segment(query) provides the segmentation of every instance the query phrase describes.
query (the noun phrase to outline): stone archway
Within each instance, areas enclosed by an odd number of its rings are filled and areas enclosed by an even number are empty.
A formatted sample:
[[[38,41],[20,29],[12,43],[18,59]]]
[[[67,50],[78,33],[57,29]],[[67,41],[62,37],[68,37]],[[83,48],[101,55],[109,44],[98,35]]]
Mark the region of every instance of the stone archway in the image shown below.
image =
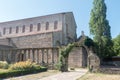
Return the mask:
[[[80,67],[84,68],[87,67],[88,59],[88,52],[86,48],[87,47],[81,46],[77,46],[79,47],[74,47],[70,53],[69,52],[68,65],[69,67],[80,68]]]

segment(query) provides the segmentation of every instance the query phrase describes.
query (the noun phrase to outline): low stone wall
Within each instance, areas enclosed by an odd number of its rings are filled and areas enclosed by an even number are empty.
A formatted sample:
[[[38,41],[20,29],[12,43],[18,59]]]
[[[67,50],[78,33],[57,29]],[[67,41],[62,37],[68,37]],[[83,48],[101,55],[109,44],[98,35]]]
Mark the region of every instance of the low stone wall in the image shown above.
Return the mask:
[[[120,67],[120,61],[106,61],[108,62],[103,62],[103,65],[107,66],[105,65],[109,66]]]
[[[110,67],[101,67],[99,71],[99,72],[109,74],[120,74],[120,68]]]
[[[88,62],[89,71],[92,72],[98,72],[100,68],[100,60],[98,56],[94,53],[91,51],[89,51]]]

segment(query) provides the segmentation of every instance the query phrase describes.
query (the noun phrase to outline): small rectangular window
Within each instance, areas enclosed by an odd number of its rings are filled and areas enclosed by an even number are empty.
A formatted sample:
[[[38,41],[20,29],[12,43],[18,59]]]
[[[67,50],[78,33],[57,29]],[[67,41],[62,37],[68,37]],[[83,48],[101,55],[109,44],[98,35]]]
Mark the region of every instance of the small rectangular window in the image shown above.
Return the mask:
[[[40,31],[41,27],[41,24],[39,22],[37,25],[37,31]]]
[[[49,28],[49,22],[46,22],[46,30],[50,29]]]
[[[22,30],[23,34],[25,31],[25,25],[23,25]]]
[[[19,31],[19,27],[17,25],[16,27],[16,33],[20,32]]]
[[[13,33],[12,32],[12,27],[10,27],[9,30],[9,34]]]
[[[33,30],[33,24],[30,24],[30,32],[34,31]]]
[[[57,29],[58,23],[58,21],[55,21],[54,24],[54,29]]]
[[[6,32],[6,28],[3,28],[3,33],[5,36]]]

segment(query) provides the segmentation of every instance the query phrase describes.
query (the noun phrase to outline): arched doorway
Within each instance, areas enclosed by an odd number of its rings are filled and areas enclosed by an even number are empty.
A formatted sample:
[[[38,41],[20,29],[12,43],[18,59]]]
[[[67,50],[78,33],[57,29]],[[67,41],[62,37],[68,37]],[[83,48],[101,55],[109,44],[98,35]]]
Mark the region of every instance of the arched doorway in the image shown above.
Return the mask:
[[[69,52],[68,65],[69,67],[80,68],[80,67],[84,68],[87,67],[87,62],[88,54],[87,49],[83,46],[77,46],[79,47],[74,47],[70,53]]]

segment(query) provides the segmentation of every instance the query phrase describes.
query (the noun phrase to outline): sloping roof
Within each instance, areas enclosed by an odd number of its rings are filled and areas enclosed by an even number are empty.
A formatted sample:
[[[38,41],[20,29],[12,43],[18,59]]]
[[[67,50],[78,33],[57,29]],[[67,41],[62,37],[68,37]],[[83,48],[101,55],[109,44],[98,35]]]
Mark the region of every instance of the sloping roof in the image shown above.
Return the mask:
[[[0,49],[5,49],[14,48],[12,46],[2,45],[0,45]]]

